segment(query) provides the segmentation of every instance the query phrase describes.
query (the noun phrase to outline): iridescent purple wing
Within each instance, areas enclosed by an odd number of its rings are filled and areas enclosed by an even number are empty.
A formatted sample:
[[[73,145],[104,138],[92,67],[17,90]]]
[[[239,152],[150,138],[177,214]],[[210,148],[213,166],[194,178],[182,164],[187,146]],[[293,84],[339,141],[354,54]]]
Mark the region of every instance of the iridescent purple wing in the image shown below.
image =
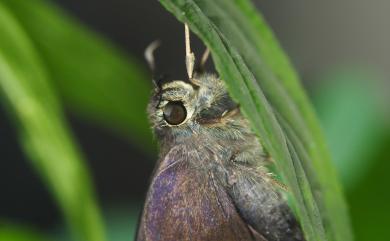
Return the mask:
[[[214,178],[212,173],[208,169],[201,166],[202,160],[195,160],[199,155],[190,155],[185,146],[182,147],[178,146],[170,151],[160,163],[154,175],[148,192],[138,233],[137,240],[140,241],[148,240],[152,241],[156,240],[171,241],[183,240],[202,241],[234,241],[241,240],[266,241],[259,235],[254,233],[237,212],[235,207],[225,189]]]

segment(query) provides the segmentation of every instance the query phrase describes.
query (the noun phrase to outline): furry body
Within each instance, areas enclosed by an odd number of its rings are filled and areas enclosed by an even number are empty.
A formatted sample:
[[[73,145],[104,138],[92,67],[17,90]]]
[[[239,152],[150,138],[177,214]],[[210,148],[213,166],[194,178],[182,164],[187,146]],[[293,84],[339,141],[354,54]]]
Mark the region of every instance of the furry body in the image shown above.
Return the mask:
[[[201,241],[234,240],[293,241],[304,240],[299,226],[286,203],[277,190],[265,167],[269,159],[256,137],[250,129],[248,122],[241,114],[237,105],[229,96],[222,82],[212,74],[195,75],[191,82],[173,81],[157,88],[148,109],[156,135],[160,142],[160,159],[155,170],[147,196],[137,236],[138,241],[152,241],[197,240]],[[186,112],[185,120],[177,125],[169,125],[164,118],[164,106],[171,102],[181,103]]]

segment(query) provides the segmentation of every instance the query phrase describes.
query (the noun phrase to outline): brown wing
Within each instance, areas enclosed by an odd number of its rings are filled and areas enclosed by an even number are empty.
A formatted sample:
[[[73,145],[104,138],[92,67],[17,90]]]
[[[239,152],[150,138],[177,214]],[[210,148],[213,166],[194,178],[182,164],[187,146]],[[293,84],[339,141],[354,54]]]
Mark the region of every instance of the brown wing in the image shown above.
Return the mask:
[[[228,168],[228,178],[235,180],[227,185],[227,191],[240,215],[251,227],[269,241],[303,241],[304,239],[300,226],[286,202],[276,190],[275,184],[270,180],[258,174],[255,170],[242,167],[238,165],[234,165],[234,167]]]

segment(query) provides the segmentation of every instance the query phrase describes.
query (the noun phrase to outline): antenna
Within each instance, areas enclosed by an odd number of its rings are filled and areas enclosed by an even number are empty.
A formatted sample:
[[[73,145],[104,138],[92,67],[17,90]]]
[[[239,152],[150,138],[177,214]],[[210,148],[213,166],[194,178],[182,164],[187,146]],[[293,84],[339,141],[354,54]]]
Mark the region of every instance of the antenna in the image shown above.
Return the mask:
[[[210,55],[210,49],[208,48],[207,47],[203,54],[201,60],[199,67],[199,70],[203,72],[205,70],[205,66],[208,59]]]
[[[155,62],[154,53],[155,51],[160,45],[161,44],[159,40],[156,40],[154,41],[148,45],[149,46],[145,49],[144,56],[147,62],[149,67],[153,74],[154,76],[155,72]]]
[[[186,55],[186,67],[188,76],[190,80],[192,79],[194,70],[195,60],[195,56],[193,52],[191,51],[190,40],[190,31],[188,26],[185,22],[185,37]]]

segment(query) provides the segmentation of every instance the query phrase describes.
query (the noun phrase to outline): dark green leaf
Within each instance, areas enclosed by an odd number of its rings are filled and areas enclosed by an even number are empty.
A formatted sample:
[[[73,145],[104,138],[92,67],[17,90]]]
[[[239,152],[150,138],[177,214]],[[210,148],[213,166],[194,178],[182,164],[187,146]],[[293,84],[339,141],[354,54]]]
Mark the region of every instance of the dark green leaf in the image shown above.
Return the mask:
[[[35,231],[14,225],[12,225],[0,222],[0,241],[48,241],[49,239],[39,234]]]
[[[105,241],[104,230],[100,213],[95,200],[93,189],[90,182],[90,177],[84,162],[75,145],[64,118],[59,101],[49,82],[47,73],[37,52],[21,26],[0,1],[0,96],[9,113],[13,116],[21,144],[33,165],[43,178],[55,196],[73,232],[80,240],[91,241]]]
[[[251,4],[246,0],[225,1],[221,0],[210,1],[206,0],[160,0],[162,4],[180,20],[189,24],[191,29],[198,35],[211,50],[214,62],[219,73],[226,83],[231,94],[241,105],[243,112],[251,122],[254,129],[264,145],[275,159],[279,171],[292,192],[295,208],[300,218],[307,240],[334,240],[345,241],[352,240],[347,208],[333,167],[316,117],[308,100],[300,85],[296,74],[267,25]]]
[[[126,56],[100,37],[82,26],[64,13],[58,8],[46,1],[38,0],[2,0],[19,20],[27,33],[33,41],[49,70],[50,78],[64,100],[64,104],[72,110],[83,117],[98,121],[110,128],[114,128],[119,133],[129,136],[143,147],[151,145],[151,134],[146,116],[146,107],[150,90],[151,82],[143,70],[142,66],[132,59]]]

